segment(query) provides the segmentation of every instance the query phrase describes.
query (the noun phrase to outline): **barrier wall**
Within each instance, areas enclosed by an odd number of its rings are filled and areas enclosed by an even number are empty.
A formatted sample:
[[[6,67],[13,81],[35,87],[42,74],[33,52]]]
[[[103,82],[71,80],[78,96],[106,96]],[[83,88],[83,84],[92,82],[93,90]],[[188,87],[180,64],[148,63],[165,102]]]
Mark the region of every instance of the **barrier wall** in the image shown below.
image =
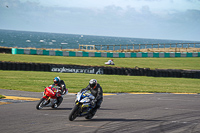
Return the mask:
[[[139,67],[131,68],[124,68],[110,67],[86,66],[73,65],[55,64],[50,64],[34,63],[30,63],[10,62],[4,62],[0,61],[0,70],[13,70],[32,71],[46,71],[50,72],[69,73],[80,73],[95,74],[99,74],[118,75],[139,76],[143,76],[160,77],[167,77],[186,78],[200,78],[200,70],[190,70],[172,69],[160,69],[152,70],[148,68],[137,68]]]
[[[179,53],[181,52],[161,52],[157,53],[147,52],[139,52],[135,53],[129,52],[125,53],[121,53],[103,52],[90,52],[76,51],[78,52],[70,51],[60,51],[48,50],[44,50],[26,49],[20,49],[12,48],[12,54],[23,54],[38,55],[42,55],[59,56],[68,56],[85,57],[110,57],[115,58],[113,57],[120,58],[144,58],[149,57],[162,58],[179,57],[200,57],[200,52],[195,52],[191,53],[185,52]]]
[[[13,62],[6,62],[0,61],[0,70],[15,70],[30,71],[50,71],[50,68],[51,64],[34,63],[29,63]]]
[[[0,53],[11,53],[11,50],[13,49],[9,48],[6,48],[0,47]]]

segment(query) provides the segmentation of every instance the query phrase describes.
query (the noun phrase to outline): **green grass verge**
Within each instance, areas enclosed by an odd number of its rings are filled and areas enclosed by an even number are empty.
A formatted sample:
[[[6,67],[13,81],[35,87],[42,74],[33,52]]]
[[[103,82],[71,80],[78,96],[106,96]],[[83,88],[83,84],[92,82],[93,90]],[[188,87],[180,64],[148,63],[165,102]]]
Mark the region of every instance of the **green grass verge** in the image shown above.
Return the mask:
[[[124,67],[133,68],[137,66],[141,68],[147,68],[156,69],[154,68],[163,69],[194,69],[199,70],[200,68],[200,58],[196,57],[193,57],[189,58],[114,58],[114,61],[116,65],[110,67]],[[54,56],[34,55],[22,55],[18,54],[14,55],[10,54],[0,54],[0,60],[3,61],[22,62],[26,62],[43,63],[62,64],[67,64],[82,65],[101,66],[107,66],[103,64],[106,62],[111,58],[95,57],[74,57]]]
[[[79,91],[87,86],[90,79],[95,78],[101,85],[105,93],[112,93],[135,92],[143,92],[166,93],[200,93],[200,87],[199,89],[200,84],[199,79],[179,78],[166,78],[156,77],[134,76],[111,75],[81,74],[83,73],[58,73],[50,72],[16,71],[4,71],[0,70],[0,88],[3,89],[17,90],[37,92],[41,92],[44,90],[44,86],[47,86],[53,83],[53,77],[58,76],[65,81],[69,92],[75,92],[75,93]]]
[[[83,74],[71,73],[60,73],[46,72],[12,71],[4,71],[0,70],[0,88],[3,89],[19,90],[28,91],[39,92],[43,91],[45,86],[52,84],[54,76],[59,76],[65,81],[70,92],[77,92],[88,85],[88,81],[92,78],[96,78],[103,88],[104,92],[114,93],[131,92],[137,92],[172,93],[200,93],[200,89],[199,88],[200,84],[199,79],[177,78],[169,78],[137,76],[108,75]],[[133,68],[136,66],[143,68],[147,68],[156,69],[154,68],[163,69],[200,69],[200,58],[196,57],[190,58],[113,58],[116,65],[111,67],[124,67]],[[4,54],[0,54],[0,61],[26,62],[42,63],[63,64],[85,65],[98,66],[105,66],[104,63],[110,58],[94,57],[72,57],[54,56],[32,55],[20,55]]]
[[[0,99],[5,98],[4,96],[0,95]]]

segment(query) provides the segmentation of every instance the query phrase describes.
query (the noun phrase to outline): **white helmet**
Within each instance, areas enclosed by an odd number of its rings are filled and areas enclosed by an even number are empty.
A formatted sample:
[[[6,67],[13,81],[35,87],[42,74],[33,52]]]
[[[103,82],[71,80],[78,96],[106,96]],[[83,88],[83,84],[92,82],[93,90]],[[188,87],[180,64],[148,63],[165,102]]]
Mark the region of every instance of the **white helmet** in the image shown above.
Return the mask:
[[[95,87],[96,89],[97,81],[96,79],[95,79],[91,79],[89,82],[90,87],[94,89]]]

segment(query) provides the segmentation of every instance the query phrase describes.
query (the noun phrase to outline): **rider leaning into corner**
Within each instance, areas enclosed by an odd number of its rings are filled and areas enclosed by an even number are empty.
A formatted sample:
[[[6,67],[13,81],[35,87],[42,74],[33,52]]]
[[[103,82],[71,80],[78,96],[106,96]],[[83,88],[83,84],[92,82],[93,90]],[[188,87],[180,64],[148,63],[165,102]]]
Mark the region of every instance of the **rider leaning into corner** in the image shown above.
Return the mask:
[[[95,98],[92,102],[93,105],[95,105],[89,114],[93,115],[92,116],[88,116],[88,118],[91,117],[96,113],[97,109],[99,109],[103,100],[103,92],[102,88],[99,83],[98,84],[96,79],[92,79],[89,81],[89,85],[85,88],[81,90],[81,92],[86,91],[88,91],[88,89]]]
[[[63,96],[68,93],[68,89],[66,89],[66,87],[65,82],[58,77],[55,77],[53,80],[54,83],[50,86],[53,88],[54,86],[58,86],[59,87],[59,91],[56,95],[57,99],[57,104],[56,102],[57,106],[57,107],[61,104],[63,100]]]

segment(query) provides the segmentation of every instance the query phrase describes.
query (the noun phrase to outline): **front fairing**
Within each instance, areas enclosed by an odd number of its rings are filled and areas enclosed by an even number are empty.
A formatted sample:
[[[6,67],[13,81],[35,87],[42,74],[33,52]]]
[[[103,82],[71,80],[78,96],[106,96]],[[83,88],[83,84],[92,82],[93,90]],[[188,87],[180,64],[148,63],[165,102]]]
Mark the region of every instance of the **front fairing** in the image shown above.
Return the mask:
[[[58,92],[58,88],[54,87],[56,88],[52,88],[51,86],[47,87],[46,87],[43,93],[43,98],[46,99],[43,104],[44,107],[50,107],[56,103],[57,103],[57,99],[56,94]]]
[[[90,101],[89,97],[86,97],[82,99],[78,102],[85,103],[89,103]]]
[[[91,109],[91,104],[90,103],[91,99],[94,99],[94,96],[92,94],[88,93],[80,93],[80,91],[77,95],[75,102],[77,106],[78,104],[81,110],[80,111],[80,115],[78,116],[83,116],[87,114],[92,108]]]
[[[76,102],[85,103],[89,102],[94,99],[96,98],[90,93],[85,93],[81,92],[83,93],[78,92],[76,98],[75,102],[76,100]]]
[[[58,91],[58,88],[55,86],[53,89],[50,85],[49,87],[46,87],[43,94],[44,96],[54,98],[54,99],[57,97],[55,96]]]

